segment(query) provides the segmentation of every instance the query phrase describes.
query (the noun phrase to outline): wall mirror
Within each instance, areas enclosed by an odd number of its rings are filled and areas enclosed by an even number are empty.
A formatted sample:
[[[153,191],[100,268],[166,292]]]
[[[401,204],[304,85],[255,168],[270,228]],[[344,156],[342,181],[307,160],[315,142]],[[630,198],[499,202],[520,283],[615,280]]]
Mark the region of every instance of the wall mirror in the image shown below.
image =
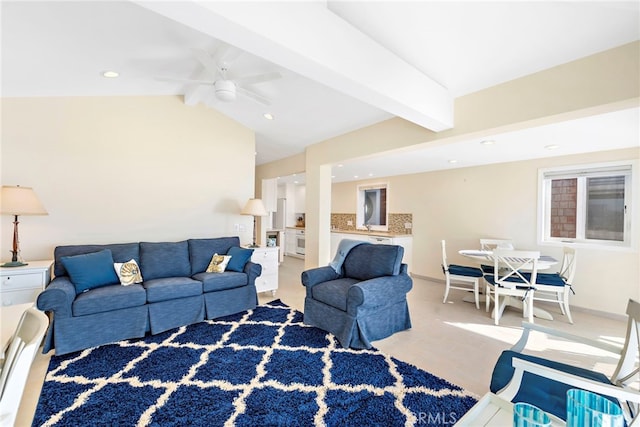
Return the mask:
[[[384,231],[388,230],[388,183],[379,183],[377,184],[358,185],[357,190],[356,229],[366,229]]]

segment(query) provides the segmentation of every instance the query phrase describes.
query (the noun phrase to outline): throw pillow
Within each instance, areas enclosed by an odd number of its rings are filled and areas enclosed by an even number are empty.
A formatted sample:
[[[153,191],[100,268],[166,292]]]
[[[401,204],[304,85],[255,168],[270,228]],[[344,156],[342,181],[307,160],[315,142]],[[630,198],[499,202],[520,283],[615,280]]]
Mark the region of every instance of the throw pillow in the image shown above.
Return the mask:
[[[141,274],[140,269],[135,259],[131,259],[131,260],[124,263],[114,263],[114,268],[119,279],[121,285],[126,286],[133,284],[142,283],[143,279]]]
[[[228,252],[227,255],[231,256],[231,259],[227,265],[226,269],[230,271],[243,272],[246,264],[249,260],[253,253],[253,249],[248,249],[237,247],[231,247]]]
[[[224,272],[227,265],[231,258],[231,256],[227,255],[218,255],[216,252],[212,257],[206,272],[213,273],[220,273]]]
[[[112,253],[108,248],[100,251],[96,252],[65,257],[61,257],[60,260],[68,273],[71,280],[75,287],[78,294],[94,288],[113,284],[117,284],[119,280],[113,268],[113,258]]]

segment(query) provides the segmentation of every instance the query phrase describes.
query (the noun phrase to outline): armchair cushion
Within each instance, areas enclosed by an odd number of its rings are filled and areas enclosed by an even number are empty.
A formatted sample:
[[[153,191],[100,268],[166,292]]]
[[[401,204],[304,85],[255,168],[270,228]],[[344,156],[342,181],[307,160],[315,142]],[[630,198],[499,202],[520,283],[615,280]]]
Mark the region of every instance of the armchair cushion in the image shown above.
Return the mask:
[[[354,278],[360,280],[368,280],[376,277],[398,275],[404,252],[404,248],[396,245],[384,245],[370,244],[368,245],[359,245],[352,248],[347,255],[343,265],[344,277]]]
[[[343,278],[324,282],[312,287],[311,292],[313,299],[346,312],[349,290],[354,284],[360,282],[356,279],[348,278]]]
[[[313,286],[319,283],[325,282],[330,280],[334,280],[340,277],[340,275],[334,271],[332,267],[324,266],[310,269],[303,272],[301,276],[302,284],[308,289]]]
[[[511,401],[533,402],[544,411],[552,414],[564,420],[566,419],[566,392],[573,387],[567,384],[547,379],[525,371],[522,383],[526,383],[528,387],[522,387]],[[511,359],[514,357],[533,362],[545,366],[606,384],[611,384],[606,375],[600,373],[554,361],[506,349],[500,356],[494,368],[491,380],[490,391],[496,393],[505,387],[512,379],[514,372]]]

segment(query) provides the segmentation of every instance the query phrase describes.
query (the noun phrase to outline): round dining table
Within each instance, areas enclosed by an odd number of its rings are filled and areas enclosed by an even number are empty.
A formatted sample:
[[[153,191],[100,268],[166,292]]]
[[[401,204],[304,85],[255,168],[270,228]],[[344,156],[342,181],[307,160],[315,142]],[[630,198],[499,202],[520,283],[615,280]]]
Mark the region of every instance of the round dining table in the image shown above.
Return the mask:
[[[493,265],[494,261],[491,250],[487,250],[467,249],[457,252],[461,255],[471,259],[480,264]],[[541,255],[538,260],[537,267],[538,270],[545,270],[550,268],[558,263],[558,260],[551,256]],[[553,320],[553,316],[547,311],[535,306],[533,315],[538,318],[549,320]],[[509,301],[507,305],[518,309],[523,310],[523,303],[517,298],[509,298]],[[469,302],[476,302],[469,299]]]

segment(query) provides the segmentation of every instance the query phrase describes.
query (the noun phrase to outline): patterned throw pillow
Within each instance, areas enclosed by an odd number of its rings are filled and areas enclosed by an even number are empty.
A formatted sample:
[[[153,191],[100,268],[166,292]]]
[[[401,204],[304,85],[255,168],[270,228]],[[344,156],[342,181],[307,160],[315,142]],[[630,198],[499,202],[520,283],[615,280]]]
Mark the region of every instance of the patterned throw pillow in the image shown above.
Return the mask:
[[[143,279],[138,265],[134,259],[131,259],[130,261],[123,263],[114,263],[114,268],[120,280],[121,285],[126,286],[143,282]]]
[[[206,271],[207,272],[221,273],[224,272],[228,263],[232,256],[224,255],[219,255],[215,252]]]

